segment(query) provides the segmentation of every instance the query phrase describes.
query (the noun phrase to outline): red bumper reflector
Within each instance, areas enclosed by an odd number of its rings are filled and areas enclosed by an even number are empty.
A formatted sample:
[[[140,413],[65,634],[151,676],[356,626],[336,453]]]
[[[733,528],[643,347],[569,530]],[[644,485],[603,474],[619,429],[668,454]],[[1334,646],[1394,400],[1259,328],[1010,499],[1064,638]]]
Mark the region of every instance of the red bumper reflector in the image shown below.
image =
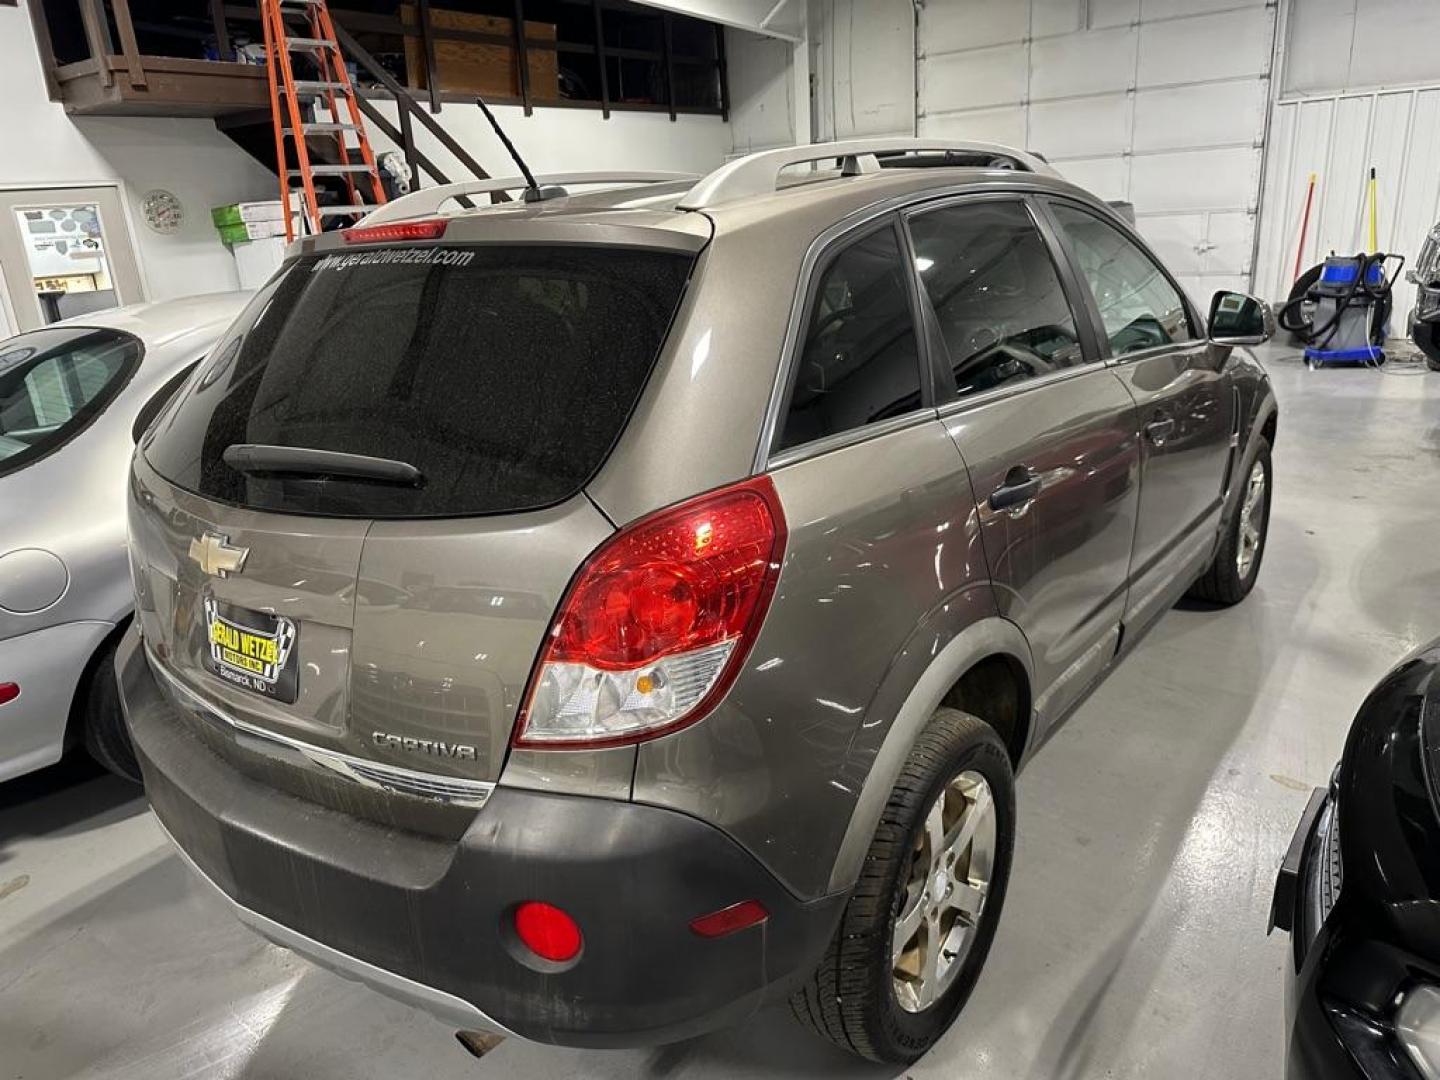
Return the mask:
[[[17,698],[20,694],[20,686],[16,683],[10,682],[0,683],[0,705],[3,705]]]
[[[356,244],[439,239],[444,235],[448,222],[443,219],[426,221],[397,223],[385,225],[351,227],[341,232],[343,240],[349,244]]]
[[[536,901],[527,901],[518,906],[514,914],[514,924],[517,935],[525,946],[542,959],[559,963],[571,960],[581,951],[582,939],[579,927],[567,913],[553,905]]]
[[[707,938],[721,937],[764,922],[768,919],[768,910],[757,900],[746,900],[709,914],[697,917],[690,922],[690,927],[695,934]]]

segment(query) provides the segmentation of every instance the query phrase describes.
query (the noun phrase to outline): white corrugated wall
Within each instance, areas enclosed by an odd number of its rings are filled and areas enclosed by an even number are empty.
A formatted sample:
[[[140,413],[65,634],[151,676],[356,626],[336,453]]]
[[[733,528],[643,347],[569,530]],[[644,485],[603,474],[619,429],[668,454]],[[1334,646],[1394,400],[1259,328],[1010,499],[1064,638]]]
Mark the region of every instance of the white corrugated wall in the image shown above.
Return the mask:
[[[1305,269],[1332,252],[1352,254],[1369,248],[1365,192],[1371,166],[1377,172],[1378,248],[1413,258],[1440,211],[1440,86],[1424,88],[1317,96],[1285,101],[1278,104],[1270,142],[1270,159],[1262,215],[1262,233],[1255,288],[1263,296],[1280,300],[1288,294],[1294,274],[1309,174],[1317,175],[1314,205],[1300,264]],[[1396,311],[1403,314],[1413,301],[1413,288],[1402,283],[1396,287]],[[1393,332],[1403,332],[1403,324],[1397,318]]]

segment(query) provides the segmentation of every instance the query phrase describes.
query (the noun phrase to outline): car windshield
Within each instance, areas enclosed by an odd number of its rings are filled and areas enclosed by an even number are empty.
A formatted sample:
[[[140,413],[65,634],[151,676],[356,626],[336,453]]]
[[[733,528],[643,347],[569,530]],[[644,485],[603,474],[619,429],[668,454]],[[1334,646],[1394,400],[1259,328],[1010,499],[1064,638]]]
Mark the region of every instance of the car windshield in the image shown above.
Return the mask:
[[[517,511],[553,505],[577,493],[604,461],[639,398],[676,310],[694,256],[671,251],[582,245],[489,245],[477,247],[368,249],[297,259],[261,292],[214,350],[182,401],[163,418],[143,452],[156,471],[181,487],[232,505],[281,512],[364,517],[460,516]]]
[[[19,335],[0,343],[0,475],[16,470],[58,449],[85,428],[106,407],[133,373],[144,350],[140,341],[129,334],[109,329],[82,327],[53,327]]]

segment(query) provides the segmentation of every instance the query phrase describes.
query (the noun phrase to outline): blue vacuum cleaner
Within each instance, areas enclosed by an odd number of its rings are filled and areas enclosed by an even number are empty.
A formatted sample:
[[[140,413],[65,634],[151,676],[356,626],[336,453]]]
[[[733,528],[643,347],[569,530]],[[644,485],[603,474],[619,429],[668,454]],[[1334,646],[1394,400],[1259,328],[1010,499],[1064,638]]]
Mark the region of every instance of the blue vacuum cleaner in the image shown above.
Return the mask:
[[[1361,253],[1354,256],[1330,256],[1324,263],[1319,276],[1303,296],[1295,299],[1286,308],[1307,304],[1314,308],[1303,336],[1306,340],[1304,356],[1308,366],[1315,369],[1334,364],[1377,366],[1385,361],[1384,346],[1392,307],[1392,288],[1404,264],[1404,255],[1368,254]],[[1282,325],[1286,324],[1286,312],[1282,312]],[[1393,261],[1393,270],[1386,265]]]

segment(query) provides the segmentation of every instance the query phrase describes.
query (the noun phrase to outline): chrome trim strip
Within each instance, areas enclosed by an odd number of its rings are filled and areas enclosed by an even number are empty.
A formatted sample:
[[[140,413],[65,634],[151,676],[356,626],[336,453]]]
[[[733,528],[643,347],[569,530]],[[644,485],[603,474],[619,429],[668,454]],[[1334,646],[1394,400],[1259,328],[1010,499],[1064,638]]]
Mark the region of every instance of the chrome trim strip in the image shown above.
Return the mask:
[[[1108,365],[1102,359],[1058,370],[1006,386],[997,387],[981,393],[959,397],[940,406],[938,410],[939,419],[943,420],[951,416],[998,401],[1023,394],[1029,391],[1092,373],[1105,370]]]
[[[859,427],[849,429],[783,450],[770,457],[767,465],[768,469],[777,469],[788,465],[928,422],[936,419],[936,409],[926,408]]]
[[[462,1030],[486,1031],[510,1037],[517,1036],[470,1003],[455,995],[415,981],[324,944],[244,906],[233,898],[192,859],[156,814],[156,822],[185,865],[224,900],[239,921],[274,944],[292,951],[320,967],[349,980],[361,983],[399,1002],[421,1010]]]
[[[297,756],[361,786],[437,801],[456,806],[481,808],[496,786],[492,782],[434,774],[364,759],[311,744],[258,726],[230,715],[204,699],[184,684],[160,662],[146,641],[145,654],[152,670],[183,704],[202,719],[225,726],[243,740],[258,740],[260,752],[273,753],[278,749]]]

